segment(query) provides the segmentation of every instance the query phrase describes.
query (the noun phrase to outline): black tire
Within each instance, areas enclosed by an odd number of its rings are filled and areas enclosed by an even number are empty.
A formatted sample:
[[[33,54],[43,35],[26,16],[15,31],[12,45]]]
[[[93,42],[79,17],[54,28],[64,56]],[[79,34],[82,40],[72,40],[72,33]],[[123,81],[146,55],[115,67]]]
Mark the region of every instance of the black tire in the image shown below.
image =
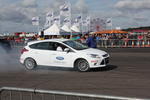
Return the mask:
[[[75,65],[75,69],[81,72],[85,72],[89,71],[90,67],[88,62],[87,61],[83,59],[80,59],[76,61]]]
[[[31,70],[35,69],[35,68],[37,65],[34,59],[30,58],[27,58],[24,63],[25,68],[29,70]]]

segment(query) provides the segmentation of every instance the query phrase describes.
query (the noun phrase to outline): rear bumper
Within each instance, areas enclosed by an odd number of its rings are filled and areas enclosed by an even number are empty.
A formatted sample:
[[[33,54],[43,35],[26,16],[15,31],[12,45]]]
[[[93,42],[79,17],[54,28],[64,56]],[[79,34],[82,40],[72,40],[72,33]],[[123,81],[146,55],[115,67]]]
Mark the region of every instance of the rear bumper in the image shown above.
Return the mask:
[[[21,58],[19,60],[21,64],[24,64],[24,60],[25,59]]]

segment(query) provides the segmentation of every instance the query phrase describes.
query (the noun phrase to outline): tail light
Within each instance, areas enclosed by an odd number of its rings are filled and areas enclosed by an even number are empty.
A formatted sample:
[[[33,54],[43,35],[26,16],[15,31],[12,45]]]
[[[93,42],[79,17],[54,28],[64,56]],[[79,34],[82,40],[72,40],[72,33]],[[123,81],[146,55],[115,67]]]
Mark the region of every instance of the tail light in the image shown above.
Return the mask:
[[[21,51],[21,54],[25,53],[23,52],[27,52],[30,51],[25,48],[24,47]]]

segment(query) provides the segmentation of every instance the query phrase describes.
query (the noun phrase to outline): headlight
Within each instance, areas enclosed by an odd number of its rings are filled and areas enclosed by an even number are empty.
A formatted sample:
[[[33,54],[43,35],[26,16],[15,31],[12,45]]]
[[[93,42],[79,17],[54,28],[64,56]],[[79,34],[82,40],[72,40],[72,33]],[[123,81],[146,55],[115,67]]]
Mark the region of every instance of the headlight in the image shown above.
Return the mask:
[[[90,57],[95,58],[100,58],[100,56],[96,54],[88,54]]]

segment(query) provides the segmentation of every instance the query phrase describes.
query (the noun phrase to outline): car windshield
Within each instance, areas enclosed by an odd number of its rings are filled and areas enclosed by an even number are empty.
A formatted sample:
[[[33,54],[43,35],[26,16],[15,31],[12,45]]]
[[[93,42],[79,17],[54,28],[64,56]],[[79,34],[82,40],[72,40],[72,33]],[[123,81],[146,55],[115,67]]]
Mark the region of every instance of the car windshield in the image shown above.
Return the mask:
[[[70,41],[64,41],[63,43],[77,50],[81,50],[88,49],[88,47],[87,46],[80,43],[76,41],[68,40]]]

